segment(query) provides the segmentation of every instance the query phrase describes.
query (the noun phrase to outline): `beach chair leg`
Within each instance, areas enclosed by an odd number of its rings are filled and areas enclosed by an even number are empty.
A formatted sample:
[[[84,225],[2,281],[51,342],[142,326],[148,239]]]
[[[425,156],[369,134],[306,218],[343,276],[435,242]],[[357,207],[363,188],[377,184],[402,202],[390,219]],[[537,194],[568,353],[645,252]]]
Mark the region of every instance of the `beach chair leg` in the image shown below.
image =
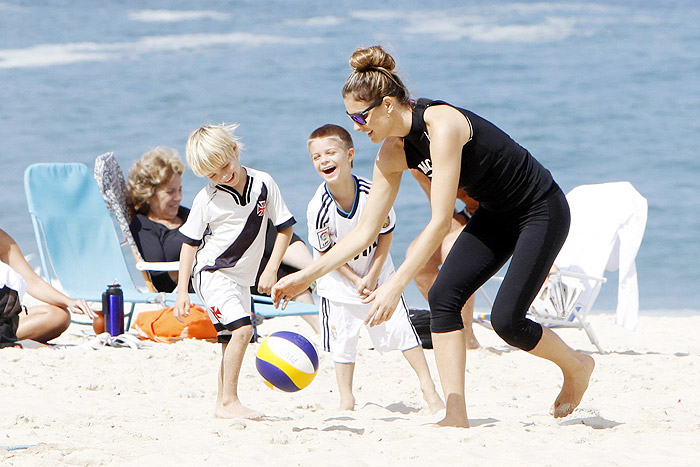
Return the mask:
[[[598,339],[593,330],[592,326],[588,323],[584,321],[580,321],[583,329],[587,334],[591,343],[595,345],[598,350],[601,354],[607,354],[600,344]]]
[[[127,332],[129,330],[132,320],[135,309],[135,303],[132,302],[131,305],[130,312],[129,310],[127,322],[125,328],[125,332]]]

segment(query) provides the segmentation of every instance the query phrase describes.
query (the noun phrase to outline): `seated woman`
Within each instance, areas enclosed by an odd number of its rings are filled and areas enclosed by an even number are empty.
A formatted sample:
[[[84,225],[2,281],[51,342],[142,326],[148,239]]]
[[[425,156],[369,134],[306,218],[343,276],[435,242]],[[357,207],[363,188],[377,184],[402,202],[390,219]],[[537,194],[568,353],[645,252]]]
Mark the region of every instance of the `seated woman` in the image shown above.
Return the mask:
[[[34,306],[30,306],[21,311],[15,334],[18,340],[28,339],[44,343],[59,336],[69,327],[71,319],[71,312],[85,314],[93,320],[96,316],[85,300],[76,300],[68,297],[54,288],[37,275],[25,259],[19,247],[12,237],[0,228],[0,261],[8,265],[15,273],[19,274],[27,286],[26,291],[40,303]]]
[[[180,204],[182,197],[182,184],[181,177],[184,171],[184,164],[177,154],[176,150],[163,146],[159,146],[142,155],[129,170],[127,186],[127,205],[136,214],[129,226],[143,259],[150,262],[163,262],[178,261],[180,250],[184,237],[178,230],[188,217],[190,210]],[[159,271],[150,273],[154,287],[160,292],[173,292],[177,283],[177,271]]]

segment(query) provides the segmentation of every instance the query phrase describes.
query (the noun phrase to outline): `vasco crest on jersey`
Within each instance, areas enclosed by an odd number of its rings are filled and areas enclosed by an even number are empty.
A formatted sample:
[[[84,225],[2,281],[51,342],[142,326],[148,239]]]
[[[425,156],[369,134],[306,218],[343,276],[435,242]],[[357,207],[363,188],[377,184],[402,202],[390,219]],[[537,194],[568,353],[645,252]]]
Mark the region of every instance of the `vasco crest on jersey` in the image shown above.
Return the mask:
[[[266,200],[259,200],[257,204],[257,215],[259,216],[263,216],[265,212],[266,202]]]

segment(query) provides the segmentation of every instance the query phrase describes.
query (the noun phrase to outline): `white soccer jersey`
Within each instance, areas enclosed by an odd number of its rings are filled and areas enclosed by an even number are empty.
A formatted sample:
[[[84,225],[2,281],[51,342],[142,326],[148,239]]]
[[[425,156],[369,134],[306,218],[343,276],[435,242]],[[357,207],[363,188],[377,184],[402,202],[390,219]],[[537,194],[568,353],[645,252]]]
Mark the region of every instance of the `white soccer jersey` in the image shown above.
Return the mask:
[[[180,231],[191,240],[190,244],[199,244],[193,268],[193,274],[207,270],[219,270],[240,285],[250,286],[254,285],[264,248],[268,216],[279,231],[288,228],[296,222],[283,200],[279,188],[270,175],[264,172],[245,167],[247,174],[245,187],[242,194],[227,186],[210,183],[197,194],[186,222],[180,227]]]
[[[308,204],[307,212],[308,234],[309,243],[313,248],[315,257],[327,251],[336,243],[350,232],[357,224],[366,203],[371,185],[371,181],[361,177],[353,176],[356,185],[355,196],[351,212],[345,212],[338,206],[324,183],[321,184]],[[317,280],[317,294],[337,302],[352,303],[362,303],[352,283],[338,271],[333,271]],[[358,275],[364,277],[370,269],[377,245],[377,238],[369,247],[353,259],[347,263]],[[378,284],[384,283],[394,272],[393,263],[389,254],[382,268],[378,280]],[[380,235],[392,232],[395,226],[395,215],[393,207],[381,230]]]

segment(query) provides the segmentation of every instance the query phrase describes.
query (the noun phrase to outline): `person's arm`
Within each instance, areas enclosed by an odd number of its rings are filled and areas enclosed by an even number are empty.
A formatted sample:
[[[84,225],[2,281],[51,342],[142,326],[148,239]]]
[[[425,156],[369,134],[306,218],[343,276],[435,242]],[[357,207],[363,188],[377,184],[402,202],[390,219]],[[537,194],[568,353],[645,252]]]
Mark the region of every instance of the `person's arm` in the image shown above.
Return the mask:
[[[277,232],[273,248],[266,266],[260,276],[257,287],[259,292],[269,294],[277,279],[277,272],[281,263],[292,236],[293,230],[291,226],[281,231]]]
[[[430,139],[430,153],[432,161],[432,180],[430,187],[431,219],[415,241],[404,261],[390,280],[378,287],[370,296],[363,300],[365,304],[374,301],[366,322],[371,325],[377,325],[389,319],[393,313],[403,290],[433,254],[449,231],[454,211],[460,171],[461,154],[462,148],[471,137],[471,130],[464,116],[454,108],[447,106],[435,106],[427,109],[424,115]]]
[[[284,277],[273,287],[271,295],[276,306],[282,302],[283,308],[290,299],[309,287],[313,281],[344,264],[371,244],[378,234],[394,202],[400,186],[402,171],[406,169],[406,165],[402,141],[397,138],[390,138],[383,144],[376,161],[372,185],[367,202],[357,226],[328,252],[309,266],[295,273]]]
[[[377,245],[370,269],[366,275],[362,277],[357,290],[360,297],[365,298],[369,296],[376,288],[378,279],[384,264],[390,253],[390,250],[393,239],[393,231],[384,234],[380,234],[377,241]]]
[[[0,229],[0,259],[7,264],[24,279],[27,284],[27,292],[33,297],[46,303],[58,306],[66,310],[81,314],[85,314],[92,319],[96,318],[96,313],[90,307],[85,300],[76,300],[69,297],[57,290],[38,276],[27,262],[22,253],[19,247],[9,234]]]
[[[357,290],[360,286],[362,277],[355,273],[354,270],[346,263],[336,269],[339,273],[350,281]],[[328,253],[332,248],[325,252],[321,252],[320,255],[322,256]]]
[[[191,272],[198,246],[186,243],[183,243],[181,249],[179,263],[178,283],[176,288],[177,294],[176,302],[174,308],[174,315],[178,320],[182,322],[181,316],[184,317],[188,316],[191,303],[189,297],[189,284],[191,276]]]

